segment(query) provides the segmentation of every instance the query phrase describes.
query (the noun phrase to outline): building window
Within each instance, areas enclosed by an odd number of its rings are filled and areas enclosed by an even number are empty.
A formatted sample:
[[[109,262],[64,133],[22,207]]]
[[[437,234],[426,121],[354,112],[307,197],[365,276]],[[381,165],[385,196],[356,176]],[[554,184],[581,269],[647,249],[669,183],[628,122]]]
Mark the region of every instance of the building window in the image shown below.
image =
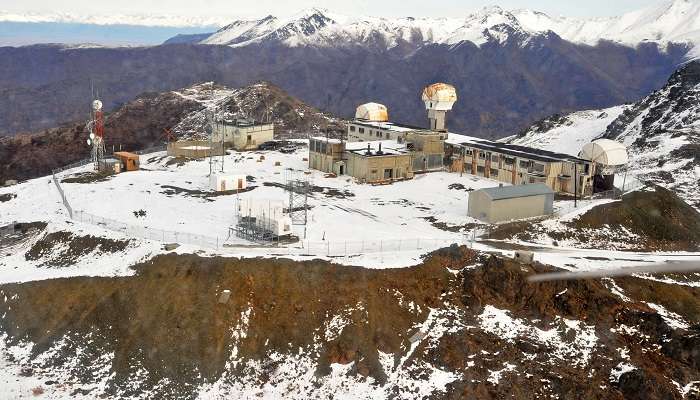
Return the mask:
[[[521,160],[519,163],[519,167],[525,169],[529,167],[529,161]]]
[[[485,159],[486,157],[485,153],[483,152],[479,152],[479,159]]]
[[[464,152],[465,156],[472,156],[473,154],[472,150],[465,150]]]
[[[392,179],[393,177],[393,169],[384,169],[384,179]]]
[[[537,172],[544,173],[545,167],[543,164],[537,163],[533,163],[533,170]]]
[[[483,166],[477,166],[477,172],[478,174],[482,174],[483,175],[485,170]]]
[[[499,173],[498,169],[495,169],[491,168],[490,171],[490,176],[493,177],[498,177]]]
[[[515,163],[515,159],[513,158],[505,157],[504,159],[504,163],[507,165],[514,165]]]
[[[385,135],[385,139],[389,139],[389,132],[386,132]]]
[[[351,132],[355,132],[356,130],[355,126],[350,126],[350,130]]]
[[[365,132],[364,128],[359,128],[359,133],[365,133]]]
[[[499,157],[497,156],[499,155],[492,155],[491,157],[491,161],[494,162],[498,162]]]
[[[585,164],[584,168],[584,172],[587,176],[589,174],[590,166],[590,164]]]

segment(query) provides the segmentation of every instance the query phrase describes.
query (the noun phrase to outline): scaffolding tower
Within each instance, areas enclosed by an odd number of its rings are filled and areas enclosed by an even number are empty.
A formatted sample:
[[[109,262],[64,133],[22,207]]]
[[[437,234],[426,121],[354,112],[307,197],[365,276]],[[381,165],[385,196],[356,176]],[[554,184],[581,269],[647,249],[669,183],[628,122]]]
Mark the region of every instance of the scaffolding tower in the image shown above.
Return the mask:
[[[306,225],[308,221],[308,199],[311,185],[307,179],[300,179],[294,176],[290,176],[285,186],[289,194],[289,206],[288,211],[293,225]]]

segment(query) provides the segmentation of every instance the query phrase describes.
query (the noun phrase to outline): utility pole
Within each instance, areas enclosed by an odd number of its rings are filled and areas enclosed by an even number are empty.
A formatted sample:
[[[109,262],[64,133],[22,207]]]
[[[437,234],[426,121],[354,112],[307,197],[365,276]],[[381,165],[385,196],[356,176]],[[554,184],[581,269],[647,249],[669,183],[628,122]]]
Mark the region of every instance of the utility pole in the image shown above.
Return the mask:
[[[575,208],[577,208],[577,191],[578,193],[577,184],[578,179],[577,176],[577,163],[574,163],[574,196]]]

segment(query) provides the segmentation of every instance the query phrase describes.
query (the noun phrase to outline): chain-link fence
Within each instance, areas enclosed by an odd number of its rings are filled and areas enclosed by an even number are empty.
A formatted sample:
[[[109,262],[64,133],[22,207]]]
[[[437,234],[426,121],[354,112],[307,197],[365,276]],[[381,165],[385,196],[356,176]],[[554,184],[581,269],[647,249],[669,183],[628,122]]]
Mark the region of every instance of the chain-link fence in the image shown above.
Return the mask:
[[[225,248],[233,249],[237,248],[277,250],[289,254],[334,257],[344,257],[365,254],[406,252],[413,251],[432,250],[459,242],[459,240],[444,238],[423,238],[384,240],[340,241],[315,241],[303,240],[289,244],[272,242],[267,246],[252,247],[248,245],[244,246],[239,243],[227,243],[230,237],[200,235],[192,233],[166,230],[131,224],[82,211],[73,209],[55,173],[52,179],[72,220],[120,233],[126,236],[163,242],[192,245],[204,248],[219,250]]]

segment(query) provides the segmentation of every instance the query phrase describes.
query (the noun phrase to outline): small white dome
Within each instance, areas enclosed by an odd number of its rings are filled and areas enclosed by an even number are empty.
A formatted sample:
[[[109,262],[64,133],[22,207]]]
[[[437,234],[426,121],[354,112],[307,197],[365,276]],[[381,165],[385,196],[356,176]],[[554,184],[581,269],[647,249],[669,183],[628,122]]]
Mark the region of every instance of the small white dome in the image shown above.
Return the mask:
[[[600,139],[587,144],[583,148],[579,154],[580,158],[588,160],[607,166],[620,166],[628,163],[628,155],[625,145],[615,141],[607,139]]]
[[[361,105],[357,107],[356,111],[355,118],[369,121],[380,122],[388,122],[388,112],[387,107],[381,104],[377,103],[367,103]]]

